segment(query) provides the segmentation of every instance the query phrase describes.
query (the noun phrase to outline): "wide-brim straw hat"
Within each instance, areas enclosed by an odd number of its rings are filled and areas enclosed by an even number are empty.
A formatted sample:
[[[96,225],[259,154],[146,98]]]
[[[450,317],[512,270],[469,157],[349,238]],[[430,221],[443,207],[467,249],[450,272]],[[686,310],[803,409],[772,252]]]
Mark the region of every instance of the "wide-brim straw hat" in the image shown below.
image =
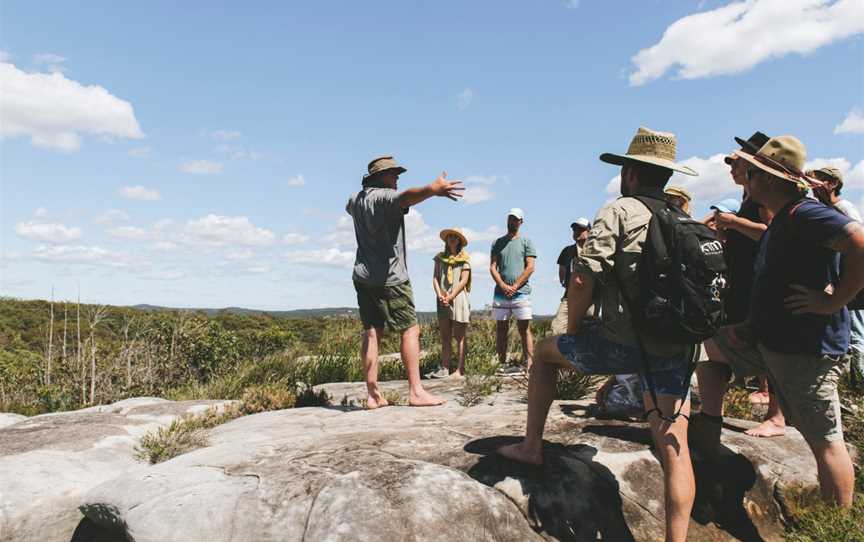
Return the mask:
[[[804,189],[808,188],[813,184],[805,175],[803,170],[806,159],[806,149],[803,143],[795,137],[790,135],[785,135],[772,138],[755,153],[749,153],[742,150],[736,151],[733,154],[747,161],[752,165],[774,176],[797,184]]]
[[[468,240],[459,228],[447,228],[440,231],[439,237],[445,242],[448,235],[454,235],[459,238],[461,242],[463,247],[467,246]]]
[[[698,176],[697,172],[690,168],[676,163],[676,139],[675,134],[655,131],[640,126],[631,142],[626,154],[605,153],[600,155],[600,161],[616,165],[624,165],[628,162],[633,161],[645,163],[673,170],[691,176]]]
[[[691,193],[682,187],[676,186],[669,186],[663,191],[668,195],[681,197],[689,202],[693,200]]]
[[[397,170],[400,175],[408,170],[407,169],[397,164],[393,156],[382,156],[374,159],[367,166],[368,173],[362,179],[367,180],[373,176],[388,170]]]
[[[746,140],[735,136],[734,139],[739,145],[743,151],[754,154],[771,138],[760,131],[757,131]],[[726,156],[723,161],[727,164],[731,164],[732,160],[732,156]]]

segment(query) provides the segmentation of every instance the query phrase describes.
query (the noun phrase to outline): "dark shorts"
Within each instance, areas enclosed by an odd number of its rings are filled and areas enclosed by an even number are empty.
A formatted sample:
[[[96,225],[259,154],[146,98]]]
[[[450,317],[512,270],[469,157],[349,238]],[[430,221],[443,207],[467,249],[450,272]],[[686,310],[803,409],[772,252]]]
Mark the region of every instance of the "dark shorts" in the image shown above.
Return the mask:
[[[559,351],[574,368],[585,374],[613,375],[639,373],[643,389],[649,389],[645,374],[645,365],[639,348],[610,341],[602,337],[597,326],[585,327],[578,335],[559,335],[557,346]],[[652,380],[656,394],[665,394],[683,397],[689,396],[690,388],[690,353],[684,355],[666,359],[649,356]]]
[[[393,286],[373,286],[354,281],[360,315],[364,329],[377,328],[385,328],[389,331],[396,332],[402,332],[412,327],[418,323],[415,308],[412,289],[409,281]]]

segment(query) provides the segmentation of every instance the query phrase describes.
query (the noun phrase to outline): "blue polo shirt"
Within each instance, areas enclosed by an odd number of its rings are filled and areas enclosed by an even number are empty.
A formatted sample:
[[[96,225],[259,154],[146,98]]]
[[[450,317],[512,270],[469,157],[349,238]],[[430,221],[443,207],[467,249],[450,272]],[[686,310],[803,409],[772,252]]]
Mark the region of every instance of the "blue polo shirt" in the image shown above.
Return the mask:
[[[847,235],[846,226],[852,221],[833,208],[811,199],[802,199],[790,203],[777,213],[761,240],[755,266],[755,275],[750,313],[754,331],[757,337],[768,349],[781,353],[800,353],[835,356],[844,355],[850,344],[850,317],[847,308],[830,315],[805,314],[795,315],[784,308],[784,298],[797,292],[789,287],[795,283],[811,289],[824,289],[828,284],[837,285],[839,277],[839,253],[829,247]]]

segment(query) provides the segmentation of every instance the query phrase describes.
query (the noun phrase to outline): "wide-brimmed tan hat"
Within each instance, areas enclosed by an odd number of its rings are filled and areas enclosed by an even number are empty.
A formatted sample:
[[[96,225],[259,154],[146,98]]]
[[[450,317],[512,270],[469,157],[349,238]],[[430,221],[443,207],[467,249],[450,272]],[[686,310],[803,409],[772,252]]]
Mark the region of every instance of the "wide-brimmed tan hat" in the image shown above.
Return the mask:
[[[817,174],[836,180],[842,187],[843,181],[843,175],[841,171],[837,168],[832,166],[827,166],[825,167],[819,168],[807,171],[806,174],[808,177],[815,178]]]
[[[664,191],[666,195],[677,196],[683,198],[689,202],[692,201],[692,196],[689,191],[688,191],[682,187],[676,186],[668,186]]]
[[[363,177],[364,181],[379,173],[388,170],[398,170],[399,175],[407,171],[407,169],[397,164],[393,156],[382,156],[374,159],[367,165],[368,173]]]
[[[790,135],[773,137],[754,154],[741,150],[733,152],[735,155],[744,159],[754,166],[774,176],[797,184],[806,189],[812,184],[804,174],[803,169],[806,159],[806,149],[803,143],[795,137]]]
[[[690,168],[676,163],[676,138],[674,134],[654,131],[644,127],[640,127],[632,140],[626,154],[605,153],[600,155],[600,161],[616,165],[623,165],[630,161],[642,162],[670,169],[687,175],[698,176],[697,172]]]
[[[446,228],[440,231],[439,238],[440,236],[441,240],[446,242],[447,236],[452,235],[457,236],[460,240],[463,247],[467,246],[468,240],[459,228]]]

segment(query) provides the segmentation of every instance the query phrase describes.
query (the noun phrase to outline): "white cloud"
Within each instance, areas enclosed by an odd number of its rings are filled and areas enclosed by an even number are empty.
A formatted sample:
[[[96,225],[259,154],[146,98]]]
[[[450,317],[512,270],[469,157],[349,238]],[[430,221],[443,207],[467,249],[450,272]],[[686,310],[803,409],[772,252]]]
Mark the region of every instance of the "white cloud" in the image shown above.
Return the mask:
[[[465,189],[462,200],[466,204],[471,205],[491,200],[495,195],[491,188],[491,186],[502,180],[506,181],[506,177],[493,175],[491,176],[467,176],[464,181]]]
[[[311,238],[307,235],[296,233],[288,233],[283,236],[282,240],[283,244],[289,245],[302,244],[308,242]]]
[[[171,241],[161,240],[155,242],[153,246],[154,249],[161,252],[171,252],[177,250],[180,246],[176,243]]]
[[[98,246],[67,245],[65,246],[38,246],[33,253],[34,257],[38,260],[56,263],[82,264],[105,265],[115,267],[122,267],[128,265],[129,259],[125,253],[112,252]]]
[[[229,155],[232,160],[240,160],[244,159],[255,160],[261,160],[264,156],[262,153],[249,149],[241,145],[225,144],[217,146],[214,150],[217,152]]]
[[[490,266],[490,251],[474,251],[469,253],[473,273],[475,280],[478,275],[489,275],[483,272]]]
[[[19,223],[15,226],[15,230],[18,235],[26,239],[56,244],[67,243],[81,238],[82,232],[80,228],[76,227],[68,227],[62,224],[56,223],[42,223],[31,221]]]
[[[864,115],[859,109],[852,109],[842,123],[836,126],[834,130],[834,134],[848,133],[859,134],[864,133]]]
[[[324,237],[324,241],[337,247],[344,248],[356,248],[356,239],[354,231],[353,219],[347,215],[342,215],[337,220],[336,227]]]
[[[271,272],[272,270],[271,266],[264,264],[248,266],[239,269],[239,271],[243,273],[256,274],[262,274]]]
[[[844,188],[851,189],[860,189],[864,188],[864,160],[859,161],[854,167],[848,159],[840,157],[838,158],[819,158],[806,162],[805,166],[805,170],[816,169],[828,166],[836,167],[842,174],[844,181]]]
[[[474,94],[473,90],[470,88],[465,88],[457,97],[457,108],[460,110],[464,110],[468,108],[471,104],[473,100]]]
[[[120,226],[122,227],[111,228],[107,233],[113,238],[122,240],[142,242],[150,240],[154,237],[152,233],[139,227],[127,226]]]
[[[128,221],[130,217],[125,211],[116,209],[112,209],[107,211],[95,219],[94,218],[94,222],[98,224],[110,224],[116,222],[124,221]]]
[[[503,231],[499,226],[492,225],[482,231],[476,231],[470,228],[465,227],[461,228],[469,243],[474,243],[494,240],[503,235]]]
[[[219,174],[222,170],[222,165],[221,163],[204,160],[192,160],[181,164],[180,169],[184,172],[194,174],[202,174],[206,175],[213,174]]]
[[[101,86],[86,86],[67,78],[62,73],[28,73],[7,62],[1,62],[0,67],[0,85],[3,89],[3,98],[0,102],[0,116],[3,120],[0,129],[2,137],[29,137],[33,145],[69,152],[76,151],[81,147],[81,134],[118,138],[140,139],[144,137],[137,121],[131,104],[114,96]]]
[[[48,210],[44,207],[39,207],[34,211],[33,216],[37,218],[43,218],[48,216]]]
[[[34,55],[33,60],[35,64],[47,66],[48,70],[51,72],[61,72],[65,69],[62,65],[67,59],[62,56],[50,53],[43,53]]]
[[[246,260],[250,259],[254,257],[254,253],[249,249],[240,249],[236,250],[230,250],[225,252],[224,257],[226,260],[233,261],[239,261]]]
[[[355,255],[355,251],[344,251],[334,247],[315,250],[293,251],[286,253],[286,257],[288,261],[299,265],[310,266],[340,267],[341,268],[351,267],[354,263]]]
[[[210,214],[200,219],[188,221],[184,229],[183,240],[189,244],[217,247],[234,245],[247,246],[266,246],[275,243],[276,237],[272,231],[254,226],[246,216],[230,217]]]
[[[242,135],[240,131],[234,130],[219,129],[214,131],[210,134],[211,138],[218,141],[229,141],[239,139]]]
[[[154,201],[161,200],[161,195],[156,189],[149,189],[140,185],[133,186],[125,186],[120,189],[121,196],[127,199],[146,201]]]
[[[151,152],[151,148],[148,146],[142,146],[140,147],[136,147],[129,150],[128,153],[130,156],[138,158],[145,158],[150,156]]]
[[[306,186],[307,182],[302,174],[288,179],[287,184],[290,187],[299,187]]]
[[[0,49],[0,62],[4,63],[8,63],[11,59],[11,54],[4,50]]]
[[[740,186],[735,184],[730,173],[730,168],[724,161],[726,154],[716,154],[707,158],[691,157],[679,162],[683,165],[688,166],[700,174],[695,177],[674,173],[668,184],[683,187],[693,195],[693,207],[707,207],[720,200],[729,197],[740,198],[742,190]],[[607,184],[606,192],[612,196],[620,196],[620,176],[616,176]]]
[[[806,54],[826,45],[864,31],[864,11],[860,0],[748,0],[732,3],[712,10],[683,17],[669,26],[658,43],[640,51],[631,59],[635,69],[629,76],[630,85],[638,86],[659,78],[674,69],[677,78],[689,79],[741,73],[764,61],[793,53]]]

